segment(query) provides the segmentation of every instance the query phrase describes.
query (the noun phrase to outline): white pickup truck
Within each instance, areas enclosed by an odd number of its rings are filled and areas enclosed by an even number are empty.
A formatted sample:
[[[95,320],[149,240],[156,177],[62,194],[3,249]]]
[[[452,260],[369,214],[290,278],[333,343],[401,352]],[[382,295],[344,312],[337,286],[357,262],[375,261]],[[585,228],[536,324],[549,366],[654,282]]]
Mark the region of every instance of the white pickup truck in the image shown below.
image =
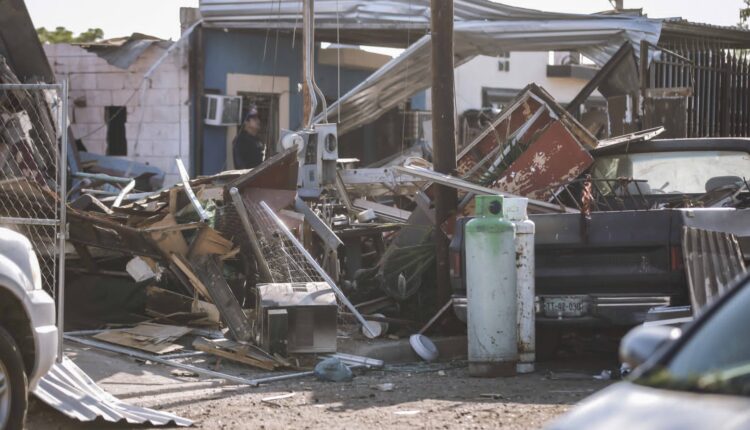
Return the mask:
[[[53,299],[42,289],[40,267],[35,253],[28,239],[17,232],[0,227],[0,430],[22,428],[26,413],[28,401],[28,393],[34,389],[40,378],[46,374],[55,361],[57,353],[57,328],[55,324],[55,305]]]

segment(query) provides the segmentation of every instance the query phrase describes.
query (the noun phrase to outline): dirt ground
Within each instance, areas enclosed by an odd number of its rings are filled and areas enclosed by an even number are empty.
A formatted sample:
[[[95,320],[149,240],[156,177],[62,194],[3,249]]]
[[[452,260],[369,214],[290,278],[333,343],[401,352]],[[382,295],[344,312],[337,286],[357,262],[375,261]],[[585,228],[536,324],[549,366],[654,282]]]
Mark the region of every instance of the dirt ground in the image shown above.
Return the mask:
[[[594,379],[593,375],[600,373],[604,364],[597,362],[573,362],[551,365],[540,364],[536,373],[511,378],[481,379],[469,377],[464,362],[398,365],[382,370],[363,371],[350,383],[329,383],[319,382],[310,377],[271,384],[255,388],[224,384],[217,380],[172,375],[170,368],[150,363],[140,363],[130,358],[86,348],[66,347],[67,355],[106,390],[125,401],[174,413],[194,421],[194,429],[277,429],[298,428],[311,429],[396,428],[452,428],[533,429],[540,428],[569,409],[573,404],[611,383]],[[97,422],[86,424],[71,420],[37,400],[33,398],[27,422],[27,429],[74,429],[131,428],[126,425]],[[258,377],[257,373],[246,368],[223,363],[220,370],[247,377]],[[378,390],[377,385],[387,383],[394,384],[391,391]],[[274,400],[266,398],[291,393],[290,397]],[[212,359],[202,364],[212,365]]]

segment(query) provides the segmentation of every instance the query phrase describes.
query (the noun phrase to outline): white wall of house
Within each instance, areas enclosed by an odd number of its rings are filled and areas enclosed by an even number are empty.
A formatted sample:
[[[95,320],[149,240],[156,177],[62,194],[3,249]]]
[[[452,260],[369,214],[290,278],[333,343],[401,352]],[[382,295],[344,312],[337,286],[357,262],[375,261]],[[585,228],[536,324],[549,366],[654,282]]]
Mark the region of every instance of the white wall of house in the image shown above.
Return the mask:
[[[87,149],[92,153],[106,154],[107,142],[107,129],[104,110],[108,106],[127,106],[126,138],[127,142],[127,154],[124,158],[158,167],[165,172],[165,187],[180,181],[174,159],[179,156],[188,167],[190,161],[188,89],[188,74],[186,54],[182,48],[174,49],[151,77],[151,82],[144,84],[145,91],[138,91],[145,73],[164,52],[164,48],[152,45],[126,70],[114,67],[98,56],[78,46],[67,44],[45,44],[44,48],[58,80],[67,79],[69,83],[70,107],[70,118],[74,135],[82,140]]]
[[[477,109],[482,107],[482,88],[499,88],[520,90],[530,83],[535,83],[545,89],[559,102],[564,104],[572,100],[582,87],[586,84],[586,80],[570,78],[547,78],[547,67],[549,55],[547,52],[511,52],[509,59],[484,56],[479,56],[457,68],[455,74],[456,102],[456,108],[459,115],[468,109]],[[500,71],[498,65],[501,60],[509,60],[510,67],[508,71]]]

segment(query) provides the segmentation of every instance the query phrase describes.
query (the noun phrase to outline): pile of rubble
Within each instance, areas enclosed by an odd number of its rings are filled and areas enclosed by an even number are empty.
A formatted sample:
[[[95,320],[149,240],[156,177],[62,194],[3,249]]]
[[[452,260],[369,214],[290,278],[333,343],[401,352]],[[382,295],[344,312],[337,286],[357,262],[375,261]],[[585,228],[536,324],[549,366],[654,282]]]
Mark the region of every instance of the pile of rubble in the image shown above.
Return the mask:
[[[552,200],[552,190],[582,175],[594,160],[588,151],[597,145],[596,139],[539,87],[530,84],[490,127],[458,155],[458,176],[437,175],[426,160],[410,157],[381,168],[337,168],[332,180],[314,198],[302,199],[304,184],[298,180],[300,169],[306,169],[303,151],[291,146],[250,171],[231,171],[191,180],[177,159],[183,182],[169,189],[143,194],[125,186],[116,199],[101,200],[93,193],[83,191],[68,205],[69,235],[76,254],[68,259],[71,290],[80,282],[126,276],[145,292],[145,300],[130,312],[145,315],[133,329],[98,332],[93,338],[158,354],[170,354],[181,348],[173,342],[191,331],[180,327],[227,329],[213,340],[198,336],[192,344],[194,349],[265,369],[291,366],[289,358],[298,354],[336,353],[336,336],[385,336],[388,324],[393,337],[409,336],[430,318],[432,306],[420,306],[419,289],[434,271],[433,212],[430,201],[432,182],[455,187],[462,193],[458,217],[472,212],[474,194],[499,194],[529,196],[531,212],[577,212]],[[129,322],[130,314],[114,321],[104,305],[107,320],[97,324]],[[91,324],[84,313],[77,313],[79,325]],[[451,235],[454,221],[445,222],[444,230]]]

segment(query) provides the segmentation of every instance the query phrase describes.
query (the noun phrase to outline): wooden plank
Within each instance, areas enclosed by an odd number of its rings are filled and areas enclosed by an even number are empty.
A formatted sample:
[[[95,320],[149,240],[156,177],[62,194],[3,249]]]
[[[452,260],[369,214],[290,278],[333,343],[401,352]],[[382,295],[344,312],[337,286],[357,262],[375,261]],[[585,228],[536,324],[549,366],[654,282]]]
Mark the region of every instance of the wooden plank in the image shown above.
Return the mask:
[[[149,352],[156,354],[163,354],[176,351],[183,349],[182,345],[172,343],[192,330],[190,328],[177,326],[148,323],[144,323],[132,328],[119,330],[111,330],[100,333],[92,337],[100,340]]]
[[[197,337],[192,344],[196,350],[201,351],[223,358],[267,370],[275,370],[278,366],[277,360],[269,356],[265,358],[260,354],[251,350],[250,345],[244,345],[234,342],[228,340],[212,341],[202,337]]]
[[[192,261],[196,258],[206,255],[224,255],[229,253],[233,247],[233,243],[229,240],[225,238],[219,233],[211,227],[205,226],[198,232],[196,237],[191,244],[188,254],[188,259]]]
[[[151,232],[151,236],[164,255],[168,256],[173,253],[181,255],[187,255],[189,250],[187,243],[179,230],[166,230],[168,231]],[[149,227],[153,229],[165,227],[174,227],[178,225],[173,214],[168,214],[163,218]]]
[[[187,279],[194,290],[204,297],[210,300],[211,296],[202,282],[194,272],[189,262],[181,256],[173,253],[171,256],[172,261]]]
[[[226,281],[221,268],[221,264],[219,256],[214,255],[212,256],[203,256],[196,259],[196,272],[202,284],[207,290],[212,302],[216,305],[220,312],[223,320],[236,340],[241,341],[251,341],[253,337],[251,325],[240,305]]]
[[[160,315],[168,315],[178,313],[202,313],[206,314],[205,319],[210,322],[218,324],[220,321],[220,315],[217,308],[212,304],[192,297],[154,286],[148,286],[146,289],[146,312],[151,311]]]

